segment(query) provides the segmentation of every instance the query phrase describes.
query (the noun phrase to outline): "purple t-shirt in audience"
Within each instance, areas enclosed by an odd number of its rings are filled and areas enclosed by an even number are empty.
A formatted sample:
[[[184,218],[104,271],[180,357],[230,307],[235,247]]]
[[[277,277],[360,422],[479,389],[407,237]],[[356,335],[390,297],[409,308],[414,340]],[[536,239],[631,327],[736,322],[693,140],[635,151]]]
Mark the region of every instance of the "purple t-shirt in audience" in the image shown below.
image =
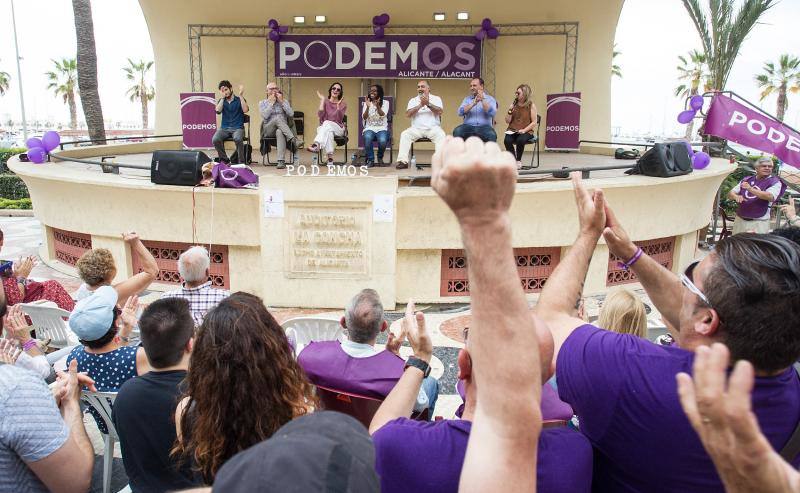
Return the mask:
[[[471,425],[471,421],[459,420],[445,420],[433,422],[424,422],[400,418],[387,423],[373,435],[376,457],[376,470],[380,476],[382,493],[457,493],[460,475],[465,456]],[[592,450],[588,440],[577,431],[564,427],[543,430],[538,441],[537,491],[541,493],[576,493],[589,492],[591,488],[592,466]]]
[[[720,492],[724,491],[713,464],[705,452],[680,405],[675,377],[678,372],[692,372],[694,353],[675,347],[659,346],[637,337],[603,330],[591,325],[579,326],[567,339],[557,357],[558,390],[561,399],[571,404],[580,421],[581,432],[589,438],[595,450],[594,491],[611,492]],[[800,418],[800,380],[793,369],[789,368],[778,376],[756,379],[752,401],[754,410],[762,430],[774,448],[779,451],[788,440]],[[797,467],[800,462],[796,457],[792,464]]]

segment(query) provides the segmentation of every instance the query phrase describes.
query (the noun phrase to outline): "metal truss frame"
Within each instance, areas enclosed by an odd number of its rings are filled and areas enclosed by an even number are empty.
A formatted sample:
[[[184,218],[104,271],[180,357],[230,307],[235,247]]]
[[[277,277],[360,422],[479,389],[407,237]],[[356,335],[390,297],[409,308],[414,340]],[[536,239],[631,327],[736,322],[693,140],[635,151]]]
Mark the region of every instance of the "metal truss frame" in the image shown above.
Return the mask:
[[[274,72],[274,43],[268,39],[269,29],[267,25],[239,25],[189,24],[188,29],[190,73],[192,91],[203,91],[202,37],[247,37],[264,39],[266,63],[265,82]],[[575,22],[553,22],[549,23],[521,23],[496,25],[502,36],[564,35],[565,39],[564,61],[562,91],[575,91],[578,35],[579,24]],[[415,35],[437,34],[442,35],[469,35],[479,29],[479,25],[390,25],[390,34]],[[372,34],[372,27],[363,25],[301,25],[289,27],[290,34],[352,34],[357,35]],[[482,44],[481,65],[483,78],[490,93],[495,93],[496,85],[496,69],[497,49],[495,40],[485,39]],[[291,99],[291,78],[279,78],[279,83]]]

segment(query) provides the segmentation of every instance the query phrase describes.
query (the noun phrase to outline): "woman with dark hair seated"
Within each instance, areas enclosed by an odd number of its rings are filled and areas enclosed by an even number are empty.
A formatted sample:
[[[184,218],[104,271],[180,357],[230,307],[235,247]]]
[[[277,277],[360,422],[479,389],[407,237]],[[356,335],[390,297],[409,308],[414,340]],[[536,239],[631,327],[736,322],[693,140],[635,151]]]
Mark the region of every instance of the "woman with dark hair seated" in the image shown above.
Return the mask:
[[[268,438],[283,425],[295,418],[313,411],[316,404],[312,386],[297,363],[283,330],[268,311],[259,297],[243,292],[236,292],[207,313],[196,337],[186,380],[186,391],[175,412],[177,439],[172,453],[183,460],[191,460],[207,484],[212,484],[219,469],[232,456]]]
[[[67,357],[67,367],[74,358],[78,363],[78,372],[83,372],[93,379],[99,392],[116,392],[129,379],[148,372],[150,368],[144,349],[140,346],[127,346],[128,338],[137,322],[136,313],[138,306],[138,296],[129,297],[122,310],[117,307],[118,295],[114,288],[107,286],[100,286],[93,294],[77,303],[69,319],[69,327],[78,337],[81,344],[74,347]],[[99,416],[90,408],[97,422],[101,432],[106,433],[106,428]]]
[[[364,128],[363,132],[365,156],[367,166],[371,166],[376,163],[374,153],[373,144],[377,139],[378,145],[378,150],[377,161],[379,165],[383,163],[383,158],[388,141],[389,136],[388,131],[388,124],[389,102],[384,99],[384,91],[381,85],[376,84],[369,87],[369,90],[363,105],[362,117],[364,122]]]
[[[318,114],[320,125],[317,129],[316,135],[312,144],[308,149],[311,153],[316,153],[321,150],[326,153],[328,164],[333,163],[333,156],[335,145],[335,137],[343,137],[345,130],[344,121],[347,105],[343,100],[343,88],[342,84],[338,82],[334,82],[329,88],[327,98],[317,90],[317,95],[320,100]]]
[[[44,300],[54,302],[59,308],[71,312],[74,307],[74,302],[63,286],[58,281],[52,280],[40,282],[27,279],[36,264],[33,256],[27,256],[20,259],[4,269],[0,267],[0,272],[7,305],[12,306],[19,303],[29,303]],[[0,230],[0,250],[3,246],[4,238],[2,230]]]

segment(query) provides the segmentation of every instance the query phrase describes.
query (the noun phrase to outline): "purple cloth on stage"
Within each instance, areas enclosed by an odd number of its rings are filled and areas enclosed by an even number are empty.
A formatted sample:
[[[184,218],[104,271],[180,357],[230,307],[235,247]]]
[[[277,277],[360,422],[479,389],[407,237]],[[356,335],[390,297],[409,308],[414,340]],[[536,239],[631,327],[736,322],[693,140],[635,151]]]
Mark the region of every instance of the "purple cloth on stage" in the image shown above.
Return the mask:
[[[373,356],[362,358],[354,358],[345,353],[338,341],[325,341],[321,342],[312,342],[302,350],[298,357],[298,362],[305,371],[309,379],[313,384],[340,391],[381,399],[385,398],[392,390],[404,371],[405,361],[397,355],[385,350],[380,352]]]
[[[381,493],[456,493],[472,423],[464,420],[445,420],[433,422],[416,421],[405,418],[399,418],[387,423],[373,435],[376,457],[376,469],[381,479]],[[592,449],[587,439],[577,431],[566,427],[543,429],[538,442],[537,491],[544,493],[574,493],[589,492],[591,488],[592,466]]]
[[[542,388],[541,403],[542,420],[560,420],[567,421],[571,420],[574,413],[571,406],[559,399],[558,395],[551,385],[545,383]],[[458,380],[456,387],[457,391],[463,402],[465,400],[465,389],[463,380]],[[463,415],[464,404],[462,403],[454,414],[459,418]]]
[[[560,398],[571,404],[580,420],[581,431],[591,441],[595,451],[594,483],[595,491],[612,492],[720,492],[724,490],[714,466],[681,408],[674,376],[679,372],[692,373],[693,353],[676,347],[660,346],[634,336],[607,331],[588,324],[579,327],[568,337],[559,352],[557,360],[558,389]],[[752,399],[754,411],[762,430],[773,447],[778,451],[787,442],[800,418],[800,380],[791,367],[776,376],[756,378]],[[796,458],[792,462],[796,468],[800,462]]]
[[[737,215],[743,218],[750,219],[759,219],[765,215],[771,202],[757,197],[741,188],[739,194],[746,199],[738,206]],[[758,179],[754,176],[749,176],[742,179],[739,184],[740,188],[742,183],[746,182],[761,191],[765,191],[780,181],[778,177],[771,175],[763,179]],[[775,198],[776,202],[784,192],[786,185],[782,183],[781,193]]]

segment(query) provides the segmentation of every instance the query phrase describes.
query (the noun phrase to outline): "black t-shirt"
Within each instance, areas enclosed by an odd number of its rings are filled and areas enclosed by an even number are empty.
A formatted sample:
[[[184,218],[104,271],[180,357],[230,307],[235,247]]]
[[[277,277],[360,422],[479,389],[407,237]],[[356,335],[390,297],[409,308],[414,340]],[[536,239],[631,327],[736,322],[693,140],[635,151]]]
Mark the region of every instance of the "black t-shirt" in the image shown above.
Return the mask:
[[[189,464],[183,462],[178,469],[177,461],[169,456],[176,438],[174,414],[181,391],[181,384],[187,374],[184,370],[163,371],[153,371],[129,380],[121,387],[114,403],[112,417],[120,440],[123,462],[133,492],[164,492],[201,485],[201,478],[193,474]]]

